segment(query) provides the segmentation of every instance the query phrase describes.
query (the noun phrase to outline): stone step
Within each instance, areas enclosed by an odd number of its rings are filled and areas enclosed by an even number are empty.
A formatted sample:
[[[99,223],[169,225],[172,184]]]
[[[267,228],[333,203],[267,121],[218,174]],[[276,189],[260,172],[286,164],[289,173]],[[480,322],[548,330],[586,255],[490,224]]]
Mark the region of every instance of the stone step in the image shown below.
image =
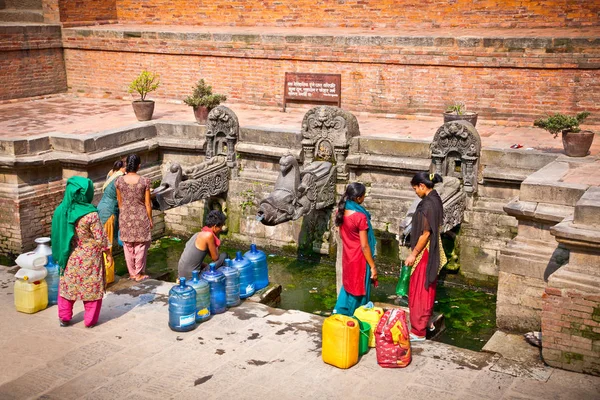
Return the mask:
[[[42,0],[3,0],[4,6],[3,8],[8,9],[33,10],[42,10],[43,6],[42,5]]]
[[[0,11],[0,22],[44,22],[44,18],[42,10],[34,10],[30,9],[26,10],[20,9],[5,9]]]

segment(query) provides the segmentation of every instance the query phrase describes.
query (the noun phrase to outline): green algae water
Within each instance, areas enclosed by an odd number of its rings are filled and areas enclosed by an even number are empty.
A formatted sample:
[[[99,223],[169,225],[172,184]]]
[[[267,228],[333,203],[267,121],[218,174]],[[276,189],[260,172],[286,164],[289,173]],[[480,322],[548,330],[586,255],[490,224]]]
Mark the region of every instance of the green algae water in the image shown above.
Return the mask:
[[[488,292],[467,287],[458,276],[449,274],[438,283],[435,310],[444,314],[446,330],[434,340],[464,348],[479,351],[494,333],[496,324],[495,316],[496,296]],[[278,254],[268,254],[269,280],[282,285],[282,290],[280,308],[298,310],[328,316],[336,303],[335,263],[327,257],[321,257],[315,254],[305,257],[290,257]],[[169,237],[152,242],[148,255],[146,272],[154,278],[172,282],[177,279],[177,264],[185,245],[185,240]],[[371,300],[375,302],[393,303],[396,298],[395,291],[398,275],[381,275],[379,279],[379,286],[372,290]],[[115,255],[116,273],[121,276],[128,276],[123,254]],[[238,247],[229,247],[226,241],[220,249],[233,257],[238,249],[246,253],[250,246]]]

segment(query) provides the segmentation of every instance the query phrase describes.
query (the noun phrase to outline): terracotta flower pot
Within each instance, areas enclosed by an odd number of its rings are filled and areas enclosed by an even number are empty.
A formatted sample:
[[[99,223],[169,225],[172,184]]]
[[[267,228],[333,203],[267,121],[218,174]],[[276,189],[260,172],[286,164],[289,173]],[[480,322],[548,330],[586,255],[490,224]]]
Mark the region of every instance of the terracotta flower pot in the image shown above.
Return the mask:
[[[466,121],[470,123],[474,126],[476,126],[478,115],[477,113],[473,112],[467,112],[463,114],[459,115],[460,114],[444,112],[443,114],[444,118],[444,123],[455,121],[462,120]]]
[[[210,111],[207,107],[199,106],[193,108],[195,118],[198,124],[203,125],[207,124],[207,119],[209,111]]]
[[[567,156],[574,157],[583,157],[587,156],[595,135],[592,131],[585,130],[580,132],[562,131],[562,138],[564,150]]]
[[[147,121],[152,119],[155,103],[154,101],[150,100],[140,101],[142,100],[137,100],[132,102],[133,109],[135,114],[138,121]]]

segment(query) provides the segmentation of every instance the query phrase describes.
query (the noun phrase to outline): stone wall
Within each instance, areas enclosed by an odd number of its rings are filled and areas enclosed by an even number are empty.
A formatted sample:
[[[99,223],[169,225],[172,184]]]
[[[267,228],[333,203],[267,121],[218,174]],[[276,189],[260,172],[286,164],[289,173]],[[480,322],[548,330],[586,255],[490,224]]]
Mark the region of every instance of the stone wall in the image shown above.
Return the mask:
[[[531,0],[520,1],[516,3],[491,0],[480,1],[460,0],[450,2],[443,0],[429,0],[418,2],[403,0],[367,0],[355,1],[323,0],[318,2],[301,0],[276,2],[267,2],[259,0],[218,0],[210,2],[195,3],[193,7],[181,0],[118,0],[117,9],[120,22],[138,22],[160,24],[225,25],[252,26],[286,26],[291,27],[304,26],[378,28],[383,27],[396,28],[400,27],[421,28],[457,27],[468,28],[514,27],[527,28],[535,27],[586,26],[598,25],[600,8],[597,2],[581,0],[555,0],[542,2]]]
[[[56,25],[37,26],[31,25],[13,25],[3,26],[0,32],[0,71],[2,71],[2,85],[0,85],[0,100],[12,99],[57,93],[67,91],[67,79],[63,55],[60,26]]]
[[[72,28],[63,30],[66,62],[70,89],[80,95],[130,98],[127,89],[130,82],[142,69],[150,68],[161,75],[161,86],[152,96],[173,99],[182,99],[189,95],[190,87],[199,78],[207,79],[216,93],[225,93],[231,103],[245,103],[263,107],[281,107],[285,72],[341,73],[342,84],[341,95],[343,108],[352,112],[367,112],[403,115],[439,115],[449,102],[461,98],[484,119],[529,124],[544,113],[590,111],[589,124],[600,122],[600,49],[595,38],[527,37],[492,38],[480,36],[468,38],[441,33],[430,36],[412,36],[408,33],[339,35],[300,35],[285,31],[270,33],[227,32],[208,33],[207,29],[193,28],[186,32],[167,27],[151,27],[104,26],[93,28]],[[583,86],[587,90],[573,90]],[[102,67],[111,64],[110,70]]]

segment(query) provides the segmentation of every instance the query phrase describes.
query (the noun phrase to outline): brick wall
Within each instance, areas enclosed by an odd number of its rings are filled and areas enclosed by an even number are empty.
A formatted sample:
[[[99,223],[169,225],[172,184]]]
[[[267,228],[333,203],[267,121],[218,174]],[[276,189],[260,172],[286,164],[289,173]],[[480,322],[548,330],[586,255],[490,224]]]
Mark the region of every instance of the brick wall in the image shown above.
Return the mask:
[[[117,20],[116,0],[58,0],[60,15],[60,20],[65,26],[74,25],[80,25],[83,23],[93,23],[111,21]],[[144,8],[141,3],[140,7]],[[51,0],[44,0],[48,2]]]
[[[537,0],[504,1],[498,0],[454,0],[424,0],[420,1],[400,0],[326,0],[312,1],[300,0],[275,2],[262,0],[216,0],[208,2],[190,2],[182,0],[120,0],[116,3],[119,22],[137,22],[161,24],[218,25],[241,26],[305,26],[336,27],[409,27],[414,28],[469,27],[487,28],[492,27],[528,27],[586,26],[599,25],[600,2],[587,0],[551,0],[542,2]],[[102,4],[108,1],[97,1]]]
[[[553,69],[428,66],[341,61],[333,63],[257,58],[233,58],[189,55],[91,51],[75,49],[64,49],[70,88],[79,95],[105,96],[131,98],[127,91],[128,83],[144,68],[150,69],[161,75],[161,87],[149,97],[182,99],[189,94],[191,85],[201,77],[210,83],[216,93],[227,94],[229,102],[277,107],[281,106],[285,72],[338,73],[342,75],[342,107],[353,112],[367,111],[405,115],[439,115],[452,99],[463,99],[469,108],[480,113],[480,118],[485,119],[531,122],[545,113],[554,112],[572,113],[588,109],[592,114],[589,123],[600,122],[600,70]]]
[[[63,92],[67,91],[67,79],[64,63],[60,26],[26,26],[9,26],[3,27],[0,33],[0,71],[2,71],[2,83],[0,87],[0,100],[28,97]]]
[[[583,293],[576,290],[547,287],[543,296],[542,326],[543,336],[543,352],[544,360],[550,365],[574,371],[600,375],[600,296]]]

